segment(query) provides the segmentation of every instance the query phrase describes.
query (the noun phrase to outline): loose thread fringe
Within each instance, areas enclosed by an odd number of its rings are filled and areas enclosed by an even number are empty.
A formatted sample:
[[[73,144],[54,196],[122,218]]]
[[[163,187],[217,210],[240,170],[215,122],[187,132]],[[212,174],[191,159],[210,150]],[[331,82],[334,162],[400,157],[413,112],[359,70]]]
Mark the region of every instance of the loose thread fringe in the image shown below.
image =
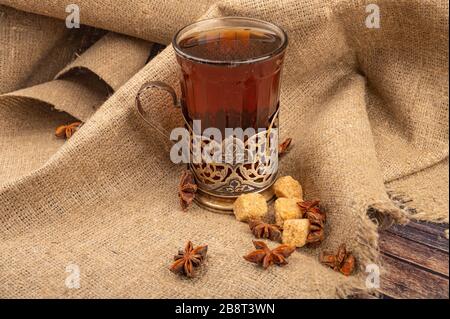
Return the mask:
[[[436,217],[436,215],[432,213],[424,211],[424,210],[413,207],[414,199],[404,193],[390,189],[387,193],[389,197],[395,205],[404,212],[405,216],[409,219],[424,220],[431,221],[439,223],[448,223],[449,219],[448,215],[445,217]]]
[[[358,258],[358,270],[360,276],[364,276],[366,266],[370,264],[374,264],[378,265],[382,275],[384,272],[379,252],[378,241],[378,231],[388,227],[394,223],[404,224],[408,222],[407,216],[404,210],[398,207],[392,202],[384,202],[380,201],[367,205],[365,210],[366,214],[362,214],[358,220],[358,233],[355,247],[353,247],[353,251]],[[337,295],[341,298],[347,298],[353,295],[357,295],[361,293],[368,293],[373,296],[377,297],[381,294],[374,288],[367,287],[362,283],[356,286],[350,282],[337,288]]]
[[[382,274],[384,273],[379,252],[378,241],[378,231],[390,227],[393,223],[404,224],[408,223],[412,219],[423,219],[432,220],[436,222],[448,222],[448,217],[440,218],[433,217],[433,215],[422,210],[412,207],[415,200],[405,194],[394,190],[388,190],[387,193],[389,197],[390,201],[385,201],[375,202],[367,205],[366,214],[361,216],[358,221],[358,233],[355,246],[352,251],[359,257],[359,264],[358,269],[361,276],[364,274],[366,265],[371,264],[375,264],[379,266]],[[338,287],[337,294],[340,298],[344,298],[361,293],[369,294],[376,297],[380,294],[376,289],[370,289],[362,285],[356,285],[349,282]],[[446,235],[448,237],[448,229]]]

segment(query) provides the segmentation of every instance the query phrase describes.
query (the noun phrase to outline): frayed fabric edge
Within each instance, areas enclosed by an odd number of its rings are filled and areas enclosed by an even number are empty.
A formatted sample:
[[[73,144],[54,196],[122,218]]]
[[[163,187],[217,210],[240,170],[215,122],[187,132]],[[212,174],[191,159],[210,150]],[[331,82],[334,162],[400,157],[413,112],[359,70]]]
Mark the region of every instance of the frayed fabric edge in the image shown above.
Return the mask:
[[[402,192],[396,191],[392,189],[386,191],[389,197],[394,204],[396,206],[404,212],[405,216],[409,219],[420,220],[439,223],[449,223],[449,218],[448,214],[444,217],[440,216],[436,216],[436,214],[427,212],[418,208],[414,207],[414,199]]]
[[[366,266],[370,264],[375,264],[379,266],[382,275],[385,271],[382,264],[378,243],[379,231],[389,227],[394,223],[401,224],[406,224],[409,220],[405,211],[397,206],[391,201],[380,201],[378,202],[373,202],[365,206],[365,214],[362,214],[358,220],[358,234],[356,240],[356,245],[351,249],[357,257],[358,255],[358,267],[359,285],[352,282],[345,283],[337,288],[337,294],[339,298],[346,299],[350,297],[356,297],[360,294],[368,294],[375,298],[380,296],[380,292],[375,288],[370,288],[365,285],[364,275],[366,272]]]

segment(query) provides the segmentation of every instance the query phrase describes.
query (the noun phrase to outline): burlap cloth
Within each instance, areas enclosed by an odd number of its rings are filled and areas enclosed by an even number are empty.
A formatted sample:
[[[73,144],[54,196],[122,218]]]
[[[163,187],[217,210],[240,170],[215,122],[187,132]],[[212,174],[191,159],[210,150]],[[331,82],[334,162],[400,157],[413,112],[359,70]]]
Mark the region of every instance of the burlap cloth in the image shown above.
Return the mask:
[[[0,154],[0,297],[246,297],[305,298],[344,297],[365,286],[365,265],[378,262],[377,227],[370,219],[404,221],[406,216],[448,222],[448,3],[444,1],[327,1],[323,0],[181,1],[143,0],[129,1],[105,0],[80,2],[82,29],[65,29],[65,6],[73,1],[51,0],[0,0],[0,55]],[[231,216],[211,213],[194,206],[187,214],[179,210],[176,187],[182,167],[172,164],[168,155],[169,143],[168,132],[182,123],[179,110],[173,109],[166,95],[150,94],[145,98],[154,126],[145,126],[134,111],[134,97],[142,82],[155,79],[177,86],[176,63],[171,45],[146,64],[154,42],[168,44],[174,32],[183,25],[200,18],[231,15],[250,16],[277,23],[287,31],[290,41],[286,57],[281,96],[281,137],[293,137],[294,148],[281,162],[281,174],[290,174],[301,181],[307,198],[320,198],[329,215],[326,240],[319,249],[300,249],[291,256],[286,267],[273,267],[265,271],[245,261],[241,256],[253,249],[247,224],[238,222]],[[187,240],[209,245],[209,259],[200,276],[192,280],[181,279],[168,271],[171,258]],[[319,264],[316,257],[321,249],[335,249],[342,242],[347,243],[359,261],[358,274],[347,278]],[[77,119],[87,122],[67,143],[54,136],[54,127]],[[377,3],[381,11],[381,29],[369,29],[365,25],[367,3]],[[77,264],[81,272],[81,289],[69,289],[65,284],[68,264]]]

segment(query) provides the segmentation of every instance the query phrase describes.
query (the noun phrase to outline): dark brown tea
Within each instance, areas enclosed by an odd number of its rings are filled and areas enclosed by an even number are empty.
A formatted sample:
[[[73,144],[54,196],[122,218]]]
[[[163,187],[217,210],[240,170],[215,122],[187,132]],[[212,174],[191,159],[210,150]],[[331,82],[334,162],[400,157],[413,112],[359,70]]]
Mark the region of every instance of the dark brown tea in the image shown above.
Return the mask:
[[[283,40],[275,33],[257,28],[227,27],[193,33],[180,40],[178,44],[181,54],[176,55],[181,68],[182,107],[185,115],[189,121],[196,120],[201,120],[202,129],[212,127],[219,128],[223,133],[225,128],[267,128],[277,110],[279,99],[280,78],[284,53]]]

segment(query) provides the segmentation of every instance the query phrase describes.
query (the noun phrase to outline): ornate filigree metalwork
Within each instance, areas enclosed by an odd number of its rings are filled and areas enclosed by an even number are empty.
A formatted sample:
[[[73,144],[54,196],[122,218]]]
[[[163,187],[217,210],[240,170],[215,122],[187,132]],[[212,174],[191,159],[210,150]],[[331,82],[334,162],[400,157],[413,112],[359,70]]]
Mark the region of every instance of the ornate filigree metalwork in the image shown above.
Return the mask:
[[[276,177],[278,166],[278,117],[276,113],[270,126],[267,130],[259,132],[243,141],[242,139],[231,136],[220,142],[201,136],[195,136],[191,129],[191,159],[195,158],[193,140],[201,146],[196,150],[202,152],[199,154],[219,154],[219,158],[211,157],[210,162],[202,161],[191,161],[190,167],[196,179],[197,184],[200,190],[213,196],[226,197],[236,197],[244,193],[261,191],[269,187],[274,181]]]

